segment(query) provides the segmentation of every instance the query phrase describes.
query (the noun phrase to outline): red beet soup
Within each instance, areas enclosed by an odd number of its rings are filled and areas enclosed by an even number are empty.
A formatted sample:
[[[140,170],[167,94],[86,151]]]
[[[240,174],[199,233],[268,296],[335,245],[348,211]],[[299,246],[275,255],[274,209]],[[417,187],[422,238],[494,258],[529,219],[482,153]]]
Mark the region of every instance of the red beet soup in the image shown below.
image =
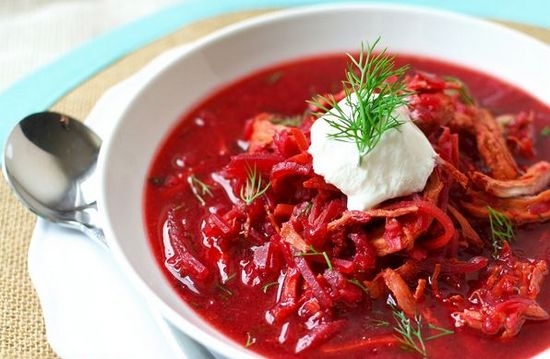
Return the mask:
[[[546,277],[550,248],[550,164],[550,109],[518,88],[487,75],[449,63],[407,55],[396,55],[396,66],[409,65],[403,81],[412,94],[407,98],[411,119],[425,135],[439,157],[423,191],[390,200],[366,211],[348,211],[345,195],[312,170],[309,130],[319,114],[310,100],[319,94],[340,94],[349,56],[328,55],[285,63],[254,73],[216,91],[182,116],[154,157],[145,189],[144,216],[151,247],[168,281],[198,314],[237,343],[267,357],[289,358],[332,357],[363,358],[372,354],[380,358],[427,357],[526,358],[550,347],[550,283]]]

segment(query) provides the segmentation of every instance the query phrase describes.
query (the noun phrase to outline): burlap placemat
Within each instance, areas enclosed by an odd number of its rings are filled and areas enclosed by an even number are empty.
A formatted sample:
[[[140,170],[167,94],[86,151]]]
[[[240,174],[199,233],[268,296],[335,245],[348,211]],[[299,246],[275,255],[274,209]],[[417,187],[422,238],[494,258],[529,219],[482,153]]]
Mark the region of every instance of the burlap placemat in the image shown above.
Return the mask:
[[[46,341],[45,331],[39,303],[27,273],[27,252],[36,218],[20,205],[11,194],[3,178],[0,182],[0,314],[0,358],[38,358],[42,359],[57,358]],[[228,24],[269,11],[265,10],[224,15],[191,24],[127,56],[93,77],[60,100],[52,109],[79,118],[85,118],[97,100],[105,90],[136,72],[154,57],[168,49],[194,40]],[[523,25],[507,23],[505,24],[525,32],[550,43],[550,30]]]

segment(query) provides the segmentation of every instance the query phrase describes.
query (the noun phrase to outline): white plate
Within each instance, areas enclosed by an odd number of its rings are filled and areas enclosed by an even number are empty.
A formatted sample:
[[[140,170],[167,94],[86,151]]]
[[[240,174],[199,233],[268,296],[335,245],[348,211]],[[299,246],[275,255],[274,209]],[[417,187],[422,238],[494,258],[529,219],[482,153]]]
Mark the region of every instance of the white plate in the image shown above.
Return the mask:
[[[48,340],[55,352],[63,358],[68,359],[92,358],[97,359],[143,358],[176,359],[213,359],[214,355],[168,324],[130,284],[106,247],[89,239],[81,233],[39,219],[33,233],[28,255],[28,267],[30,276],[39,298],[43,312]],[[169,51],[162,55],[131,78],[117,85],[105,93],[96,105],[85,122],[105,139],[112,130],[113,119],[117,118],[127,102],[149,77],[178,56],[184,47]]]

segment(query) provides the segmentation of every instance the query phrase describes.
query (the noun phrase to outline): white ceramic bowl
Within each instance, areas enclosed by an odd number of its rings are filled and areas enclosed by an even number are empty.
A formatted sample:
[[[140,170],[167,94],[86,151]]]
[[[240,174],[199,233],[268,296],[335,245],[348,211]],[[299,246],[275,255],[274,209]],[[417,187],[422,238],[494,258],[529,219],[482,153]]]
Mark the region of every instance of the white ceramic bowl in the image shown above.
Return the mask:
[[[393,52],[421,55],[449,61],[480,70],[515,84],[550,104],[550,48],[540,42],[496,24],[456,14],[412,7],[368,4],[360,5],[345,5],[302,8],[278,12],[236,24],[197,41],[175,61],[160,71],[132,101],[116,125],[113,133],[104,143],[100,156],[101,188],[99,203],[109,244],[116,258],[139,288],[172,324],[203,344],[229,357],[246,358],[255,355],[226,338],[202,320],[184,303],[167,282],[151,252],[143,223],[143,195],[145,179],[153,156],[159,144],[168,134],[182,114],[216,88],[261,68],[288,60],[316,54],[356,51],[361,43],[381,37],[380,48],[386,47]]]

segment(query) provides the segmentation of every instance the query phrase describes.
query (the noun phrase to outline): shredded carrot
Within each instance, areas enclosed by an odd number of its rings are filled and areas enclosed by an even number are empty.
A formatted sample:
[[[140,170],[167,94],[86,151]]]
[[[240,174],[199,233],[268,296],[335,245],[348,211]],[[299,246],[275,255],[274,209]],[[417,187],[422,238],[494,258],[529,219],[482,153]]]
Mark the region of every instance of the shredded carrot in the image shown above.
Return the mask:
[[[441,297],[441,293],[439,289],[439,278],[441,271],[441,266],[438,262],[434,267],[434,270],[430,279],[431,287],[432,287],[432,291],[436,297]]]
[[[400,345],[399,339],[395,335],[391,334],[387,334],[385,335],[379,335],[371,337],[358,339],[358,340],[342,343],[334,343],[326,344],[322,349],[323,352],[327,354],[345,354],[346,352],[357,351],[365,351],[373,348]]]

